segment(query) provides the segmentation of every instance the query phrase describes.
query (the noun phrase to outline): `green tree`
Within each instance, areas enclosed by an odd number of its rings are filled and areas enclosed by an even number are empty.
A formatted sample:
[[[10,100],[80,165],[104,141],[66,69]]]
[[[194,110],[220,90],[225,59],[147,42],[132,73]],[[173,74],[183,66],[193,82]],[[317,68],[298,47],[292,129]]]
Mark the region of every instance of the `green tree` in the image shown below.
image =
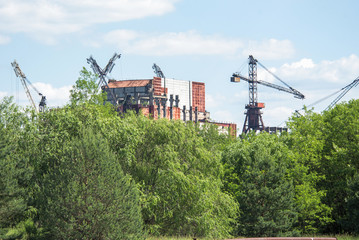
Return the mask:
[[[83,68],[80,73],[80,76],[73,87],[70,91],[70,103],[73,105],[84,103],[99,104],[103,104],[106,100],[106,93],[101,91],[100,90],[97,82],[98,76],[89,71],[84,67]]]
[[[96,89],[95,77],[84,69],[73,88],[69,105],[39,114],[25,114],[26,124],[22,124],[16,147],[17,156],[26,161],[32,171],[30,181],[31,185],[26,187],[27,205],[39,211],[33,223],[51,232],[48,238],[100,238],[133,238],[140,237],[141,226],[134,224],[142,221],[132,221],[139,215],[133,214],[132,218],[118,219],[138,207],[136,198],[137,194],[134,183],[129,179],[134,179],[140,191],[140,201],[142,208],[142,215],[148,229],[157,234],[168,235],[184,235],[216,237],[227,237],[231,231],[233,222],[238,210],[238,206],[232,197],[222,191],[222,181],[223,169],[220,159],[221,151],[228,141],[212,131],[202,131],[193,124],[164,120],[156,121],[130,113],[119,117],[112,107],[103,104],[103,99]],[[123,201],[120,207],[117,200],[110,201],[115,197]],[[131,233],[133,225],[139,231]],[[122,228],[127,225],[128,231]],[[96,216],[96,212],[104,213]],[[105,205],[110,211],[104,210]],[[125,210],[121,206],[128,206]]]
[[[19,110],[16,105],[12,102],[11,98],[4,98],[0,105],[0,192],[1,190],[0,199],[0,224],[1,228],[7,227],[14,224],[20,220],[26,208],[26,202],[23,195],[24,189],[19,185],[18,181],[21,173],[25,169],[18,168],[16,165],[18,159],[13,158],[12,152],[16,147],[16,141],[19,136],[18,130],[20,131],[21,124],[19,121],[19,116],[21,119],[21,114],[16,114]]]
[[[34,223],[37,210],[31,204],[31,196],[33,169],[28,159],[24,154],[22,147],[23,137],[29,122],[28,116],[32,114],[24,111],[15,104],[12,97],[5,97],[0,104],[0,239],[29,239],[34,238],[41,239],[41,229]]]
[[[46,161],[53,162],[55,167],[48,172],[41,181],[40,188],[40,193],[42,200],[40,219],[46,228],[51,229],[52,236],[57,239],[142,239],[144,234],[139,203],[139,192],[130,177],[125,175],[102,135],[93,133],[91,129],[85,128],[80,133],[79,137],[73,139],[62,146],[60,151],[56,156],[49,153],[43,155]]]
[[[359,173],[359,100],[352,100],[347,103],[338,104],[331,110],[323,113],[325,142],[321,164],[321,173],[326,177],[320,182],[319,187],[326,190],[327,194],[325,200],[328,205],[333,208],[333,217],[336,221],[336,222],[328,226],[327,231],[343,232],[346,228],[346,226],[341,224],[347,217],[348,212],[346,206],[346,200],[350,191],[348,184],[355,174]]]
[[[236,136],[232,136],[228,134],[221,134],[218,130],[218,126],[214,124],[208,123],[204,123],[206,124],[201,124],[195,125],[199,134],[200,137],[202,137],[204,141],[204,145],[209,151],[216,152],[221,154],[226,147],[236,141]]]
[[[343,221],[341,222],[345,231],[346,231],[352,234],[359,235],[359,224],[358,226],[359,218],[359,174],[358,172],[351,178],[353,179],[348,180],[348,187],[349,189],[347,198],[345,200],[346,203],[345,206],[347,213],[347,214]]]
[[[324,203],[326,195],[326,189],[318,189],[318,185],[325,177],[321,169],[321,164],[324,146],[326,141],[323,131],[325,129],[323,116],[305,108],[305,113],[301,116],[294,114],[287,124],[291,130],[289,134],[282,134],[281,139],[289,148],[293,154],[291,155],[292,161],[289,170],[290,176],[294,183],[295,189],[295,199],[298,212],[298,221],[295,226],[301,233],[314,233],[318,232],[329,223],[333,222],[331,215],[331,208]]]
[[[137,116],[132,113],[124,117],[118,127],[113,127],[114,124],[106,125],[118,134],[110,135],[117,140],[109,140],[114,143],[114,151],[124,156],[123,167],[136,181],[141,186],[142,196],[142,213],[147,228],[152,234],[165,235],[184,235],[216,237],[227,237],[231,229],[231,224],[236,213],[237,205],[231,197],[221,191],[222,184],[221,179],[222,167],[218,150],[209,151],[204,141],[199,135],[196,126],[189,123],[186,124],[180,121],[170,121],[163,119],[154,121],[143,116]]]
[[[295,223],[297,219],[297,215],[295,207],[294,190],[292,180],[288,178],[288,165],[290,161],[289,152],[285,145],[279,142],[276,136],[263,133],[258,135],[252,134],[247,135],[244,139],[229,146],[226,150],[223,156],[223,160],[226,170],[226,190],[232,193],[236,198],[239,203],[240,209],[240,214],[238,217],[238,226],[236,230],[236,235],[257,237],[262,236],[282,236],[294,234],[293,229]]]

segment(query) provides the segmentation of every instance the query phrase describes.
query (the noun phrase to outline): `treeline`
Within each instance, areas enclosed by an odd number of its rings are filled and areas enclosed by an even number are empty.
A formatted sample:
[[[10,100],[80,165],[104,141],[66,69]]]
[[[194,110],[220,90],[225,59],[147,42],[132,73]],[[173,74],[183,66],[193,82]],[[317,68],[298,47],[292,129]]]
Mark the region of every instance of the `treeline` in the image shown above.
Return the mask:
[[[278,135],[260,134],[251,134],[237,138],[218,134],[215,126],[164,120],[154,121],[143,116],[130,113],[121,116],[108,104],[103,105],[104,95],[96,93],[97,86],[95,77],[84,69],[72,90],[70,104],[38,114],[28,110],[23,110],[7,97],[0,102],[0,239],[144,239],[147,235],[188,236],[215,238],[227,238],[231,236],[257,237],[262,236],[296,236],[307,234],[359,233],[359,100],[354,100],[336,106],[333,110],[319,114],[308,111],[289,120],[290,133]]]

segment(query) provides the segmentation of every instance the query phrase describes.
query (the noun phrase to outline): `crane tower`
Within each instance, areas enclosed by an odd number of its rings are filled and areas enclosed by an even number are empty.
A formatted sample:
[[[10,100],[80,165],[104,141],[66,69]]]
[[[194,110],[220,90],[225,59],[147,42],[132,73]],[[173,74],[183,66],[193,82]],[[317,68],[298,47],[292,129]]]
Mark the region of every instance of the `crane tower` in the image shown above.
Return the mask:
[[[240,80],[248,81],[249,85],[249,103],[245,107],[246,111],[246,115],[244,124],[243,129],[243,133],[247,133],[251,130],[258,131],[262,131],[266,129],[263,122],[261,109],[265,108],[265,104],[258,102],[258,92],[257,85],[259,84],[292,94],[297,98],[304,99],[304,95],[287,84],[278,77],[271,72],[256,59],[250,54],[249,59],[248,78],[243,76],[239,73],[234,73],[231,78],[231,82],[240,82]],[[261,80],[257,80],[257,63],[277,79],[283,83],[287,87],[284,87]]]

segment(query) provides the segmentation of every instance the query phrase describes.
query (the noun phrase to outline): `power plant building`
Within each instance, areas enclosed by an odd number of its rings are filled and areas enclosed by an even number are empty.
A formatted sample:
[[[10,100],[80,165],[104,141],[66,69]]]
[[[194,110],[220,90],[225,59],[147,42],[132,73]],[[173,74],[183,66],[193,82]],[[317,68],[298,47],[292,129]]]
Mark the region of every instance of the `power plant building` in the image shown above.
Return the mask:
[[[141,112],[145,115],[155,119],[164,118],[178,120],[200,122],[210,122],[219,126],[223,133],[223,129],[232,135],[235,135],[236,125],[231,123],[218,123],[210,121],[210,113],[206,111],[205,100],[205,83],[167,78],[154,77],[151,79],[129,80],[109,80],[108,85],[109,88],[107,92],[108,101],[118,103],[118,112],[125,112],[128,110],[133,110],[137,112]],[[116,97],[114,102],[112,97]]]

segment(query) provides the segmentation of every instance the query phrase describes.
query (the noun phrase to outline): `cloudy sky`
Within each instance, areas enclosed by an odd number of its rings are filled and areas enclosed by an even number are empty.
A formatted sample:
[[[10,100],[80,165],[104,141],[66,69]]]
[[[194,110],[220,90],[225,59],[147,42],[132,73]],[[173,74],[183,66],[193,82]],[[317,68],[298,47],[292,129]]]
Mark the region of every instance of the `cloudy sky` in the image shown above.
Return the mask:
[[[252,55],[289,85],[303,93],[307,99],[300,100],[287,93],[263,86],[258,86],[258,100],[266,104],[263,115],[265,126],[284,126],[285,122],[294,110],[307,106],[347,85],[359,76],[359,49],[358,45],[359,1],[353,0],[289,0],[285,1],[265,0],[249,1],[235,0],[67,0],[0,0],[0,97],[13,95],[18,103],[23,105],[29,104],[20,82],[16,77],[10,63],[16,59],[28,79],[47,97],[49,106],[57,106],[65,104],[68,100],[68,92],[77,79],[82,67],[90,68],[85,59],[91,55],[96,59],[100,66],[104,67],[115,52],[122,54],[110,76],[116,79],[148,79],[154,76],[152,64],[157,63],[168,78],[204,82],[206,86],[206,108],[211,114],[212,120],[236,122],[241,130],[244,119],[244,107],[248,102],[248,86],[247,82],[231,83],[229,78],[235,71],[248,76],[248,56]],[[262,80],[281,85],[282,84],[258,66],[258,78]],[[354,87],[342,100],[347,101],[358,96],[359,89]],[[314,106],[316,111],[320,112],[330,104],[334,97]],[[34,94],[35,101],[41,100]]]

